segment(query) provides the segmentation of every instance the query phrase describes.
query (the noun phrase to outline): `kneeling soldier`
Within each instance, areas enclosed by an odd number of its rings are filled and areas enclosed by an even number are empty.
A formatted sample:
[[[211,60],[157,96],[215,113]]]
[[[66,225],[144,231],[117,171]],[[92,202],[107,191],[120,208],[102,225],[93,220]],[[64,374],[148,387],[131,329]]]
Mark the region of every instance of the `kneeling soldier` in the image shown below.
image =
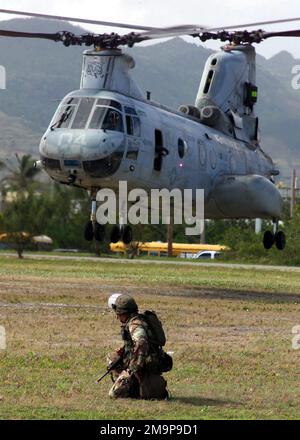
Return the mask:
[[[126,294],[115,294],[110,297],[108,302],[110,306],[115,312],[118,319],[121,323],[121,335],[124,342],[124,346],[116,350],[113,355],[108,358],[109,363],[108,368],[112,364],[119,355],[122,358],[119,367],[114,370],[114,377],[115,381],[109,392],[109,396],[114,398],[127,397],[132,397],[146,399],[168,399],[168,392],[166,388],[167,383],[161,374],[159,363],[159,351],[161,348],[152,343],[153,338],[153,332],[143,315],[138,313],[138,307],[134,299],[130,296]]]

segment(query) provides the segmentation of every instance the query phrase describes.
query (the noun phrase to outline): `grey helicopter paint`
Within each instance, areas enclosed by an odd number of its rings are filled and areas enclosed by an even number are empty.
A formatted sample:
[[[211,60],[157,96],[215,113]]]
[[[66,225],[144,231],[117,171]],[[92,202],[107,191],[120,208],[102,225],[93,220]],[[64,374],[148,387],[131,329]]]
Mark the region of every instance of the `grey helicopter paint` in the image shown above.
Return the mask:
[[[68,183],[73,179],[72,183],[87,189],[94,187],[110,187],[116,189],[119,180],[127,180],[129,188],[139,187],[148,190],[152,188],[203,188],[205,196],[205,218],[279,218],[281,214],[282,200],[279,192],[271,180],[275,169],[272,160],[262,151],[256,138],[257,122],[250,107],[244,105],[244,83],[255,84],[254,50],[250,45],[246,51],[244,46],[235,48],[228,46],[225,51],[212,55],[208,60],[203,73],[195,106],[182,106],[181,111],[175,111],[145,99],[138,86],[130,76],[130,69],[134,67],[134,60],[127,54],[122,54],[120,50],[108,51],[85,51],[80,90],[70,93],[62,102],[40,144],[40,152],[45,169],[50,176],[59,182]],[[111,110],[120,119],[119,126],[112,130],[95,127],[96,114],[101,109]],[[116,161],[115,166],[101,174],[101,167],[107,159]],[[71,113],[65,122],[59,123],[67,108]],[[79,123],[76,118],[80,111],[80,106],[86,111]],[[160,158],[155,166],[156,157]]]
[[[93,46],[94,50],[85,51],[84,56],[80,89],[69,94],[61,103],[40,143],[41,159],[37,165],[42,166],[53,179],[61,183],[78,186],[89,190],[91,198],[91,218],[85,228],[84,235],[87,240],[102,240],[104,235],[104,225],[98,223],[96,217],[96,192],[103,187],[117,189],[120,181],[126,181],[129,189],[138,187],[149,192],[152,188],[205,190],[205,218],[270,218],[273,222],[273,231],[264,232],[263,243],[268,250],[274,243],[281,251],[285,246],[285,235],[278,228],[283,202],[274,180],[279,171],[275,169],[272,159],[263,151],[260,141],[258,122],[254,109],[257,98],[257,90],[255,76],[255,50],[253,45],[272,37],[300,37],[300,29],[267,32],[261,29],[247,31],[246,27],[300,21],[294,18],[213,28],[196,25],[183,25],[158,29],[134,25],[88,20],[89,23],[144,30],[123,35],[115,34],[86,34],[78,35],[65,31],[52,34],[0,30],[0,36],[31,38],[39,38],[62,43],[66,46],[78,45]],[[187,35],[205,42],[212,39],[230,43],[208,59],[203,73],[195,103],[181,106],[175,111],[145,98],[138,86],[130,76],[130,69],[134,67],[134,60],[120,50],[122,46],[132,46],[141,42],[160,38]],[[115,225],[111,233],[111,241],[116,242],[121,238],[126,244],[132,240],[132,231],[128,224]],[[82,19],[0,9],[0,13],[19,14],[25,16],[82,22]]]

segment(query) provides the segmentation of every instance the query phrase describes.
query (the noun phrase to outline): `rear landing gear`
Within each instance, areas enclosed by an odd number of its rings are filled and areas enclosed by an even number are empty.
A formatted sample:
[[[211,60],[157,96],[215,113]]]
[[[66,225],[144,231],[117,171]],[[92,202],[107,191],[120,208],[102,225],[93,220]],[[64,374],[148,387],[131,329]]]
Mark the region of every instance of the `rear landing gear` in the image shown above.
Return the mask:
[[[125,225],[123,228],[122,235],[122,240],[124,243],[125,244],[129,244],[132,240],[132,229],[129,225]]]
[[[286,240],[285,235],[283,231],[278,231],[275,235],[275,240],[276,246],[279,250],[283,250],[285,248]]]
[[[110,236],[111,242],[116,243],[121,240],[125,243],[123,244],[129,244],[132,240],[132,228],[128,225],[115,225],[112,230]]]
[[[278,250],[283,250],[285,247],[286,242],[285,235],[283,231],[278,231],[278,220],[274,220],[273,223],[273,232],[269,231],[265,231],[263,238],[263,244],[265,249],[270,249],[273,245],[275,243]]]

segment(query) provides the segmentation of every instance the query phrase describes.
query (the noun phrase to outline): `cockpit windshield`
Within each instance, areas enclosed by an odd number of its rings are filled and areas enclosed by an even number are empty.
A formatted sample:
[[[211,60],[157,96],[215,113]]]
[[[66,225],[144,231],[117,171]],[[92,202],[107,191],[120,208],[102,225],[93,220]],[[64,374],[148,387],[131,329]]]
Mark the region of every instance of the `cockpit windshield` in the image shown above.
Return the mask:
[[[122,114],[116,110],[101,106],[96,106],[89,125],[89,129],[96,129],[111,130],[116,131],[123,132],[123,125]]]
[[[93,106],[95,101],[95,99],[86,98],[82,98],[80,102],[78,109],[72,123],[71,128],[76,129],[84,129],[86,126],[89,117]]]
[[[62,103],[51,126],[51,130],[62,128],[83,129],[98,129],[122,132],[124,131],[123,123],[122,108],[121,104],[116,101],[107,99],[83,98],[67,98]]]

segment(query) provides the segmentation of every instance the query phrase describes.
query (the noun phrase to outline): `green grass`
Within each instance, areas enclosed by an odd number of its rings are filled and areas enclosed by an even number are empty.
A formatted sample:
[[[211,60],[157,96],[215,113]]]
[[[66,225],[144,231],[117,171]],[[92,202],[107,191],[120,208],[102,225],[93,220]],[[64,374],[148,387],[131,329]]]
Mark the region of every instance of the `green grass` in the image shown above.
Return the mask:
[[[193,265],[175,266],[171,264],[154,265],[133,264],[124,260],[120,262],[95,261],[77,260],[35,260],[28,257],[22,260],[11,257],[0,257],[0,275],[14,275],[19,272],[24,275],[48,278],[69,278],[112,280],[118,283],[127,282],[135,284],[160,285],[200,287],[227,289],[290,293],[300,293],[300,272],[269,270],[260,270],[249,268],[211,267],[201,266],[201,263]]]
[[[298,419],[300,411],[299,368],[299,352],[292,349],[292,327],[299,324],[300,298],[300,276],[297,272],[257,271],[250,269],[236,269],[179,265],[149,265],[121,262],[53,260],[35,260],[28,258],[22,260],[0,256],[0,324],[5,326],[7,334],[7,350],[0,350],[0,418],[5,419],[178,419],[188,420],[209,419]],[[120,345],[119,325],[113,314],[107,307],[107,298],[114,291],[130,292],[134,295],[141,309],[152,308],[158,312],[164,323],[168,338],[166,349],[174,352],[174,369],[165,375],[172,397],[170,401],[111,400],[107,395],[111,384],[109,376],[97,385],[96,380],[105,370],[105,360],[107,353]]]

